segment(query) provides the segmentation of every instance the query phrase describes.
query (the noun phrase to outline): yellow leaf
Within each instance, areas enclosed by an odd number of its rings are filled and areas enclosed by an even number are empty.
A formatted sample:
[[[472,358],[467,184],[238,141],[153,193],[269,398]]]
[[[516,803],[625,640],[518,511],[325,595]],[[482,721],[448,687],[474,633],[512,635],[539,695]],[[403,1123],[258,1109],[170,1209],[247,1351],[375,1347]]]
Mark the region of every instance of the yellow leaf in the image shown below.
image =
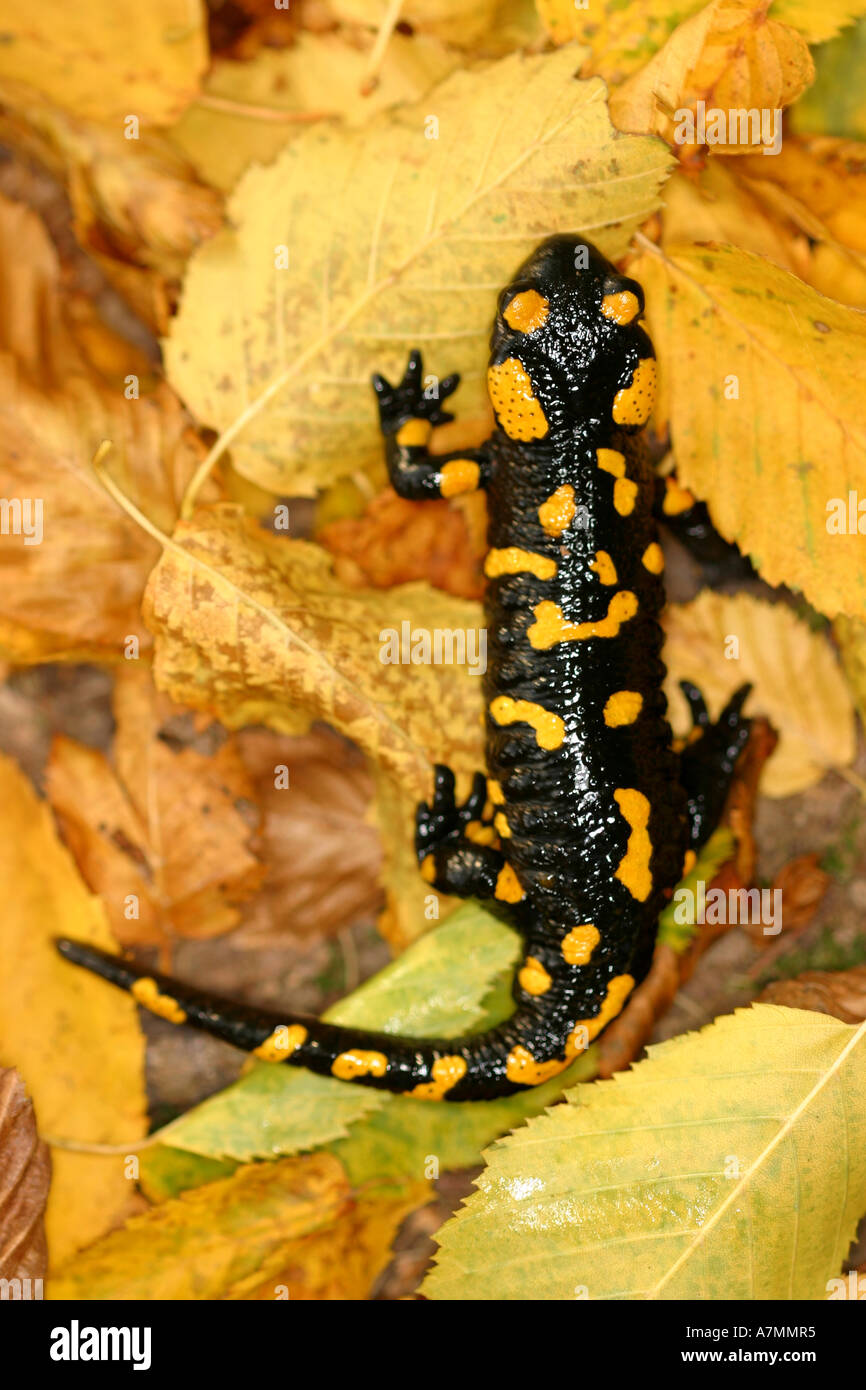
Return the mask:
[[[610,108],[613,121],[622,130],[657,133],[672,141],[680,126],[679,111],[694,109],[699,99],[709,108],[720,108],[725,116],[724,137],[712,144],[716,153],[740,149],[745,144],[770,144],[772,131],[761,129],[761,112],[777,113],[799,95],[814,77],[814,66],[805,40],[797,32],[767,15],[771,0],[714,0],[704,9],[678,27],[656,55],[611,95]],[[749,120],[732,140],[731,113],[757,111],[758,128]],[[686,144],[704,144],[699,136],[687,139]],[[780,114],[776,114],[779,140],[781,136]]]
[[[457,54],[435,40],[395,33],[389,43],[372,92],[363,87],[369,64],[371,45],[359,46],[349,42],[343,33],[310,34],[302,31],[289,48],[262,48],[251,61],[215,60],[201,98],[192,104],[169,134],[193,165],[202,179],[228,193],[251,162],[270,163],[305,127],[286,118],[291,115],[338,114],[350,125],[357,125],[392,105],[416,100],[457,66]]]
[[[187,272],[181,309],[165,351],[169,377],[201,421],[224,432],[211,454],[211,462],[229,445],[238,471],[271,491],[307,495],[351,471],[379,466],[382,453],[369,374],[402,372],[409,347],[423,348],[429,373],[463,372],[455,410],[470,419],[487,411],[484,371],[497,292],[523,257],[549,232],[585,230],[608,256],[622,256],[634,229],[654,207],[670,158],[662,145],[644,138],[619,136],[609,122],[602,83],[572,80],[581,51],[566,49],[550,55],[510,57],[477,71],[455,73],[419,103],[376,118],[357,131],[316,126],[294,140],[271,167],[251,169],[235,190],[228,212],[232,225],[194,255]]]
[[[329,1154],[321,1153],[264,1164],[247,1165],[227,1178],[202,1186],[156,1207],[89,1248],[60,1270],[47,1289],[50,1299],[195,1300],[243,1298],[269,1276],[274,1282],[296,1241],[330,1226],[350,1207],[351,1191],[342,1165]]]
[[[434,1196],[430,1182],[417,1180],[391,1190],[386,1182],[376,1194],[359,1196],[346,1213],[330,1227],[297,1240],[283,1250],[284,1266],[276,1276],[253,1286],[251,1277],[249,1291],[232,1295],[253,1300],[272,1301],[279,1286],[286,1288],[292,1301],[364,1300],[369,1298],[374,1281],[390,1259],[392,1243],[404,1219],[413,1211],[427,1203]]]
[[[0,48],[0,77],[24,81],[53,102],[76,115],[97,121],[121,123],[132,112],[143,122],[167,123],[176,117],[193,96],[207,64],[206,10],[201,0],[148,0],[147,5],[118,5],[115,0],[76,0],[75,4],[33,6],[24,11],[11,0],[1,0],[0,17],[4,40]]]
[[[663,618],[666,635],[664,659],[668,668],[666,687],[674,733],[685,736],[692,726],[678,680],[690,680],[703,691],[713,717],[717,716],[736,687],[750,680],[755,686],[745,708],[748,715],[765,714],[779,734],[779,743],[761,775],[761,791],[770,796],[791,796],[814,784],[827,770],[847,767],[856,755],[856,730],[851,697],[832,648],[823,634],[815,633],[785,605],[765,602],[742,593],[728,597],[705,589],[690,605],[670,605]]]
[[[201,510],[190,523],[182,523],[151,578],[145,598],[146,618],[156,640],[155,675],[158,686],[181,703],[216,714],[230,729],[261,722],[280,732],[297,732],[312,719],[323,719],[351,739],[414,796],[427,795],[431,761],[448,761],[466,773],[481,765],[481,681],[470,674],[468,665],[396,664],[381,659],[388,654],[387,631],[401,635],[403,622],[414,629],[475,632],[481,624],[480,606],[413,584],[384,591],[349,590],[334,578],[332,557],[316,545],[269,536],[236,507],[225,505]]]
[[[716,527],[749,554],[767,583],[801,589],[815,607],[832,617],[841,610],[855,616],[866,614],[866,570],[862,562],[862,540],[857,534],[831,534],[836,499],[841,504],[866,476],[866,326],[860,313],[831,302],[768,261],[732,248],[670,248],[669,254],[647,253],[631,264],[630,271],[646,288],[650,329],[660,361],[658,424],[669,422],[680,480],[708,503]]]
[[[763,1004],[725,1016],[701,1031],[650,1048],[648,1058],[614,1079],[572,1089],[564,1104],[529,1122],[490,1150],[477,1190],[439,1234],[440,1254],[421,1291],[436,1299],[826,1300],[829,1279],[838,1275],[866,1203],[866,1024],[851,1026],[821,1014]]]
[[[668,0],[630,0],[626,5],[620,0],[594,0],[591,6],[579,9],[572,0],[537,0],[540,15],[554,41],[559,44],[574,40],[587,44],[592,52],[588,68],[616,84],[646,65],[678,26],[704,8],[704,0],[679,0],[675,6]],[[809,44],[829,38],[857,15],[866,12],[866,0],[773,0],[773,20],[797,30]]]
[[[203,452],[176,397],[164,384],[136,399],[126,399],[122,382],[108,381],[97,373],[80,348],[81,322],[71,319],[69,302],[61,297],[59,263],[40,219],[25,206],[0,199],[0,421],[0,495],[22,510],[20,531],[5,538],[0,551],[0,638],[5,657],[21,662],[47,659],[120,659],[127,637],[137,637],[143,650],[151,642],[138,611],[145,580],[160,551],[104,492],[91,468],[92,457],[104,437],[116,441],[109,466],[125,491],[140,504],[156,524],[171,529],[182,491]],[[133,351],[111,334],[115,360],[124,363]],[[37,544],[39,511],[31,511],[28,537],[24,507],[42,506],[42,538]]]
[[[839,646],[842,663],[851,691],[862,721],[866,726],[866,624],[841,615],[833,623],[833,634]]]
[[[0,758],[0,878],[6,886],[6,901],[0,925],[0,1064],[17,1068],[34,1102],[40,1133],[46,1138],[60,1137],[86,1143],[129,1143],[133,1145],[146,1131],[143,1080],[144,1051],[134,1001],[88,977],[76,978],[54,948],[53,939],[61,930],[107,950],[115,946],[101,904],[87,892],[56,835],[49,811],[11,759]],[[100,1236],[127,1213],[134,1192],[119,1159],[56,1149],[52,1150],[52,1180],[46,1219],[50,1260],[55,1265]]]
[[[783,223],[786,219],[817,246],[800,275],[829,298],[866,308],[866,144],[830,137],[800,137],[788,135],[778,157],[745,156],[735,161],[736,175],[760,202]]]
[[[809,244],[805,235],[779,222],[750,183],[738,175],[739,161],[735,158],[718,159],[710,157],[699,171],[678,168],[665,187],[665,205],[662,221],[662,246],[666,249],[693,243],[718,242],[731,244],[772,261],[791,273],[806,279],[810,264]],[[757,155],[755,163],[773,163]]]
[[[114,703],[116,726],[112,766],[102,753],[65,738],[54,739],[47,774],[47,793],[87,885],[103,898],[114,935],[123,943],[164,942],[173,934],[203,938],[230,930],[240,919],[236,904],[253,894],[264,871],[250,849],[251,827],[236,807],[241,798],[253,802],[253,786],[244,773],[236,748],[229,742],[209,757],[188,748],[173,751],[160,736],[163,723],[149,672],[143,665],[123,664],[117,672]],[[126,911],[130,894],[136,896],[138,916],[130,920]]]

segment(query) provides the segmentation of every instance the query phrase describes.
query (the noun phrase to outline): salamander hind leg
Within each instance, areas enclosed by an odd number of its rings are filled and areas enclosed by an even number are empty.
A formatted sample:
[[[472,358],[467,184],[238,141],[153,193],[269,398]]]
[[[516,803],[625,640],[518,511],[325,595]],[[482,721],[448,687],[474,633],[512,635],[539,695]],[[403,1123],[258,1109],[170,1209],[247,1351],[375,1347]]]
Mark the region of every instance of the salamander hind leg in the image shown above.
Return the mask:
[[[495,847],[496,833],[486,821],[487,782],[483,773],[476,773],[468,796],[461,804],[456,801],[454,772],[439,763],[434,770],[434,793],[431,803],[423,802],[417,807],[415,845],[422,874],[428,882],[442,891],[456,896],[490,898],[495,896],[504,861],[502,854]]]
[[[691,849],[696,851],[704,844],[719,823],[738,759],[749,738],[751,720],[742,716],[742,709],[752,689],[750,683],[740,687],[730,699],[716,721],[712,723],[700,690],[690,682],[682,681],[680,686],[691,710],[693,728],[680,757],[680,781],[687,794]]]

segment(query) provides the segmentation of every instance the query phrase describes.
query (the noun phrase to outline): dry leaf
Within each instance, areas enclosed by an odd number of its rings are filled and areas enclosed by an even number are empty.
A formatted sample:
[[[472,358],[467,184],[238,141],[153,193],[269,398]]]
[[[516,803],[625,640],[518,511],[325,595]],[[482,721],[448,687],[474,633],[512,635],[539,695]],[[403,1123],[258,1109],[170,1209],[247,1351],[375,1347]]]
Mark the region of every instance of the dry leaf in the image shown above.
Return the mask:
[[[391,1191],[385,1185],[380,1192],[357,1197],[349,1209],[328,1229],[302,1237],[285,1251],[285,1263],[281,1272],[243,1295],[247,1299],[266,1301],[275,1299],[275,1288],[287,1287],[292,1301],[363,1300],[369,1298],[373,1283],[390,1258],[392,1243],[405,1217],[431,1199],[432,1189],[428,1182],[417,1180]]]
[[[196,1188],[139,1216],[80,1255],[60,1270],[48,1289],[53,1299],[196,1300],[245,1298],[267,1278],[275,1280],[283,1265],[285,1252],[294,1250],[297,1239],[331,1226],[350,1207],[351,1191],[342,1165],[327,1153],[243,1166],[230,1177]]]
[[[602,83],[573,81],[579,50],[539,56],[513,56],[475,71],[458,71],[418,103],[374,119],[357,131],[317,125],[300,136],[266,169],[253,168],[238,185],[228,207],[231,225],[191,258],[182,303],[165,351],[168,377],[203,423],[231,434],[232,461],[241,473],[273,492],[307,496],[344,475],[380,465],[382,449],[369,373],[402,371],[409,348],[423,348],[429,373],[463,372],[454,410],[467,420],[488,414],[484,369],[497,292],[524,256],[548,233],[585,228],[607,256],[622,256],[633,230],[655,206],[670,155],[654,140],[617,135],[609,122]]]
[[[60,932],[110,950],[114,945],[102,905],[86,891],[65,848],[58,841],[49,811],[11,760],[0,759],[0,804],[3,820],[0,836],[0,877],[9,889],[0,928],[0,950],[5,965],[0,978],[0,1064],[17,1068],[33,1100],[40,1132],[48,1141],[55,1136],[83,1143],[135,1143],[146,1131],[143,1080],[143,1045],[134,1000],[119,991],[104,988],[104,982],[69,967],[54,948],[53,940]],[[54,1149],[46,1225],[52,1267],[111,1228],[134,1204],[134,1187],[125,1175],[122,1158]]]
[[[373,781],[359,752],[327,728],[315,728],[310,734],[293,738],[256,730],[243,731],[237,741],[244,764],[253,779],[256,802],[262,809],[261,856],[268,871],[262,889],[244,915],[243,925],[232,939],[238,947],[263,947],[291,938],[329,935],[377,910],[382,899],[379,881],[382,852],[378,834],[366,818],[373,792]]]
[[[318,529],[316,539],[336,558],[335,575],[350,589],[367,585],[381,589],[421,579],[446,592],[466,598],[481,598],[484,586],[481,564],[486,550],[486,537],[470,533],[464,509],[447,501],[433,500],[418,502],[405,501],[388,488],[373,498],[362,517],[334,521]],[[480,495],[465,499],[475,504]]]
[[[77,0],[74,5],[33,6],[25,14],[7,1],[3,21],[3,42],[0,46],[0,79],[26,80],[33,90],[79,117],[121,125],[130,112],[142,122],[166,123],[177,117],[195,93],[207,65],[206,8],[199,0],[148,0],[148,4],[118,7],[115,0]]]
[[[138,611],[145,579],[160,553],[158,546],[104,493],[90,462],[102,438],[115,440],[108,467],[120,485],[156,524],[171,529],[183,489],[201,458],[201,447],[178,400],[164,384],[139,399],[125,399],[122,387],[104,381],[80,352],[80,319],[70,326],[60,291],[60,270],[56,254],[39,219],[26,208],[0,198],[0,409],[2,416],[0,495],[31,507],[34,523],[41,505],[43,542],[28,545],[26,534],[8,536],[0,550],[0,629],[4,655],[17,661],[122,657],[127,638],[137,638],[143,650],[151,642]]]
[[[191,523],[182,523],[151,578],[145,599],[147,620],[156,639],[156,683],[178,702],[216,714],[230,729],[260,722],[279,732],[300,733],[312,719],[323,719],[348,737],[389,774],[398,778],[415,797],[427,794],[431,761],[448,761],[467,772],[477,768],[481,754],[481,685],[465,665],[412,664],[410,668],[380,661],[386,645],[381,634],[390,629],[399,634],[404,621],[412,629],[476,632],[481,623],[481,607],[413,584],[386,591],[349,591],[334,578],[332,558],[318,546],[267,535],[235,507],[225,505],[201,510]]]
[[[124,664],[117,673],[114,702],[116,726],[112,765],[102,753],[63,737],[54,739],[47,774],[47,791],[65,838],[89,887],[101,896],[114,933],[123,944],[164,943],[173,935],[203,938],[225,933],[239,922],[237,904],[253,894],[262,879],[263,868],[250,849],[251,819],[237,808],[244,802],[252,812],[254,792],[234,744],[225,744],[209,757],[188,748],[174,750],[161,738],[162,721],[149,671],[141,665]]]
[[[20,1077],[14,1070],[0,1068],[0,1279],[40,1279],[46,1274],[47,1250],[44,1223],[44,1215],[50,1180],[50,1160],[47,1145],[39,1139],[33,1108]]]
[[[588,44],[592,53],[587,67],[613,83],[620,82],[638,69],[643,68],[680,24],[704,9],[705,0],[679,0],[673,7],[669,0],[630,0],[626,5],[620,0],[594,0],[591,6],[579,9],[572,0],[537,0],[540,15],[554,42],[560,44],[575,40]],[[809,44],[832,37],[857,14],[863,13],[863,0],[773,0],[772,21],[795,28]]]
[[[828,301],[790,274],[760,258],[732,248],[670,248],[669,254],[645,253],[629,269],[646,289],[650,330],[661,365],[657,425],[669,422],[680,481],[708,503],[715,526],[749,555],[766,582],[800,588],[813,605],[831,617],[841,610],[855,617],[866,613],[866,571],[862,563],[862,537],[829,530],[833,498],[846,502],[866,473],[866,435],[862,423],[866,410],[866,323],[861,313]]]
[[[610,102],[611,118],[618,129],[658,134],[672,141],[682,110],[693,110],[699,100],[726,113],[743,110],[779,112],[803,91],[814,77],[814,67],[806,41],[798,32],[768,16],[771,0],[715,0],[679,26],[653,58],[612,94]],[[712,146],[716,154],[739,151],[744,143],[756,143],[750,128],[747,139],[724,141]],[[686,143],[699,145],[704,142],[697,138]]]
[[[760,1001],[795,1008],[812,1010],[828,1014],[849,1023],[859,1023],[866,1019],[866,964],[848,970],[835,972],[807,971],[792,979],[771,982],[759,996]]]
[[[689,679],[701,689],[714,718],[735,689],[748,681],[755,685],[745,707],[746,714],[765,714],[779,734],[779,745],[762,775],[761,792],[774,797],[793,795],[814,784],[828,769],[848,767],[856,753],[856,734],[852,701],[832,648],[823,635],[814,632],[785,605],[756,599],[742,593],[730,597],[704,590],[691,604],[669,606],[662,621],[667,635],[663,656],[669,672],[665,686],[674,733],[684,737],[692,726],[686,703],[677,682]]]

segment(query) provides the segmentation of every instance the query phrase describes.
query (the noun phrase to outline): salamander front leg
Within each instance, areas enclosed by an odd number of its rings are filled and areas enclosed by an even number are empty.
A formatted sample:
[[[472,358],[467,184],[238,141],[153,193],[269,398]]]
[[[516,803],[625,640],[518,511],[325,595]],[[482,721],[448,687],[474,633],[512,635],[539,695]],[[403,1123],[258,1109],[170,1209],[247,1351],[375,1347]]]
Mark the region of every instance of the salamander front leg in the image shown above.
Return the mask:
[[[448,498],[475,491],[486,485],[488,468],[487,457],[482,449],[474,449],[448,454],[432,455],[427,446],[433,428],[454,419],[441,405],[457,388],[460,378],[454,374],[441,379],[436,396],[427,396],[422,384],[422,355],[415,349],[410,355],[404,376],[398,385],[393,386],[380,374],[373,374],[372,383],[377,396],[381,429],[385,441],[386,459],[391,484],[399,495],[410,500],[438,497]]]

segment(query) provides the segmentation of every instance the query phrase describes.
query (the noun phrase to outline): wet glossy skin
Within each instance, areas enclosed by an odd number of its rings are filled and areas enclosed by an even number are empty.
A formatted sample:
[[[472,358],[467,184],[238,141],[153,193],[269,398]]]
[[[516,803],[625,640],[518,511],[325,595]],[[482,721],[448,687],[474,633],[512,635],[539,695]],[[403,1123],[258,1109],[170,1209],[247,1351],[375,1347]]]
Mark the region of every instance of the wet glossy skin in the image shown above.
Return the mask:
[[[441,403],[457,384],[446,377],[435,402],[424,397],[417,353],[398,387],[374,377],[392,484],[405,497],[455,496],[482,487],[488,492],[486,766],[463,806],[455,805],[453,775],[439,767],[432,801],[419,807],[416,840],[423,878],[443,892],[483,898],[523,934],[526,948],[515,977],[516,1012],[506,1024],[481,1036],[422,1041],[335,1027],[295,1015],[270,1015],[208,998],[180,985],[73,943],[62,943],[63,953],[133,992],[153,1012],[207,1029],[261,1056],[424,1099],[465,1100],[497,1097],[556,1076],[615,1018],[649,967],[659,910],[683,872],[684,858],[706,840],[716,821],[748,726],[740,717],[743,692],[711,727],[697,692],[690,691],[697,735],[682,758],[673,751],[661,685],[662,560],[653,514],[658,487],[639,434],[651,410],[655,367],[652,346],[641,324],[643,292],[577,237],[558,237],[541,244],[501,294],[492,337],[488,380],[498,426],[484,448],[432,457],[426,447],[431,427],[447,418]]]

